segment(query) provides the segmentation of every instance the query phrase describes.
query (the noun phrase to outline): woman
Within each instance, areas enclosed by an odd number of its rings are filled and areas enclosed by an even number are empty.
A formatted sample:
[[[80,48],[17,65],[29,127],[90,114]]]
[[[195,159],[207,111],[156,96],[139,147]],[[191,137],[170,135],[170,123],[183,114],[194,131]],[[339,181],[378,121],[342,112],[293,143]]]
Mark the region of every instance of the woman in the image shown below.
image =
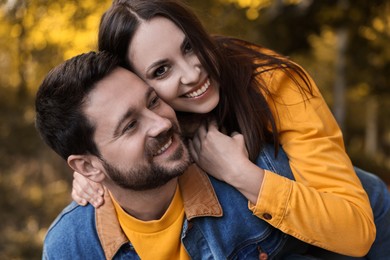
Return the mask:
[[[265,48],[233,38],[209,36],[193,13],[177,1],[116,1],[102,18],[99,34],[99,49],[109,51],[123,58],[125,65],[135,72],[157,91],[159,95],[177,111],[182,127],[192,138],[190,149],[195,160],[205,171],[235,187],[248,199],[250,208],[255,215],[284,232],[313,245],[346,255],[362,256],[367,253],[375,238],[375,228],[370,204],[344,148],[341,132],[315,84],[303,69],[287,59]],[[263,145],[266,141],[275,144],[276,151],[280,144],[288,156],[296,181],[289,180],[275,173],[263,170],[254,163]],[[81,184],[76,181],[73,194],[76,201],[80,201]],[[209,123],[200,125],[205,119]],[[209,122],[211,117],[217,123]]]

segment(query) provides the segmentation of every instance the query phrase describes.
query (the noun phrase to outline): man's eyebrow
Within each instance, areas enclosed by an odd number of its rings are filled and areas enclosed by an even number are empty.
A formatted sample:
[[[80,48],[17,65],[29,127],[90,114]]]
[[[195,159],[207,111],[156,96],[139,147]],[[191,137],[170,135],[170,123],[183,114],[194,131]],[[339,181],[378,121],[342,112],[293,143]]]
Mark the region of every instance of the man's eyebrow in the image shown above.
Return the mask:
[[[126,121],[134,115],[136,111],[136,109],[135,107],[131,107],[126,111],[127,112],[123,114],[115,128],[114,133],[114,138],[115,138],[121,135],[122,131],[121,132],[121,128],[125,121]],[[155,92],[153,88],[149,86],[148,85],[148,89],[145,93],[145,102],[147,103],[151,95]]]
[[[147,101],[150,97],[155,91],[152,87],[148,86],[148,89],[145,94],[145,100]]]

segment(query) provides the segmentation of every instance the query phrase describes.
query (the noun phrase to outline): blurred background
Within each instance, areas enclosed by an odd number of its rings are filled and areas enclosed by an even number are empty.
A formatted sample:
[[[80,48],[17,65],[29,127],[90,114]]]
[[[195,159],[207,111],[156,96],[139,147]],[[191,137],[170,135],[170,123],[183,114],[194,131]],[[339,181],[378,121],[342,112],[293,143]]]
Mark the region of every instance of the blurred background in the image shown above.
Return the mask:
[[[375,173],[390,184],[390,1],[380,0],[325,0],[194,0],[186,2],[197,12],[208,29],[212,33],[231,35],[261,44],[289,57],[303,66],[314,78],[343,130],[347,150],[354,164]],[[81,53],[96,49],[97,30],[101,14],[111,5],[111,0],[0,0],[0,205],[0,259],[40,259],[43,239],[49,225],[64,206],[70,202],[70,194],[72,173],[62,160],[42,143],[34,127],[34,98],[36,90],[43,78],[50,69],[64,60]]]

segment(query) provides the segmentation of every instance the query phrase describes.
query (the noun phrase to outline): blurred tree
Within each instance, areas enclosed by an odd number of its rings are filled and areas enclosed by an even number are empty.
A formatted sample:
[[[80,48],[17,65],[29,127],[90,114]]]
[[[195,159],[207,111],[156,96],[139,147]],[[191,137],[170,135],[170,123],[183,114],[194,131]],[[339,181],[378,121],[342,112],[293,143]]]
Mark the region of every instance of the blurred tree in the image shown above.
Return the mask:
[[[383,154],[389,143],[385,137],[389,135],[388,109],[379,108],[387,104],[384,100],[389,98],[390,66],[389,48],[390,2],[383,0],[366,1],[332,0],[324,1],[302,0],[221,0],[225,5],[234,6],[242,11],[248,21],[252,20],[249,28],[255,32],[247,39],[261,44],[298,59],[302,65],[309,70],[322,90],[332,108],[336,118],[343,130],[348,147],[354,160],[358,164],[366,160],[365,155],[371,160],[379,160],[384,165],[388,165],[390,153]],[[354,147],[357,139],[364,139],[365,149],[359,144],[359,148]],[[356,111],[357,106],[365,108],[364,114]],[[353,106],[358,99],[361,104]],[[333,95],[328,94],[333,88]]]
[[[0,239],[0,259],[37,259],[41,258],[42,239],[49,225],[57,214],[70,199],[69,188],[71,173],[65,163],[42,143],[34,128],[34,112],[33,101],[37,87],[44,76],[50,69],[65,59],[75,55],[96,48],[97,29],[101,14],[110,5],[111,1],[39,0],[2,0],[0,4],[0,67],[0,116],[1,120],[0,129],[0,188],[2,195],[0,199],[0,206],[2,210],[0,217],[0,228],[2,235]]]
[[[0,259],[40,259],[43,236],[52,220],[70,199],[69,195],[71,172],[63,161],[42,143],[34,128],[34,111],[33,102],[36,89],[46,73],[53,67],[64,60],[80,53],[95,49],[98,23],[102,14],[111,4],[111,0],[0,0],[0,90],[0,190],[2,194],[0,201],[1,214],[0,219]],[[337,30],[341,25],[346,31],[348,36],[345,43],[345,77],[347,105],[345,127],[350,152],[357,154],[355,161],[385,178],[388,168],[383,167],[390,159],[390,108],[389,94],[390,56],[389,42],[390,26],[390,3],[384,0],[362,1],[350,1],[346,8],[341,7],[338,0],[319,1],[302,0],[186,0],[199,15],[210,32],[231,35],[258,43],[290,56],[309,70],[316,80],[330,105],[336,103],[331,90],[335,80],[335,58],[337,54]],[[369,160],[361,155],[365,144],[361,141],[366,134],[366,151],[379,160]],[[366,124],[362,117],[366,111],[371,122]],[[365,100],[371,100],[371,109],[366,109]]]

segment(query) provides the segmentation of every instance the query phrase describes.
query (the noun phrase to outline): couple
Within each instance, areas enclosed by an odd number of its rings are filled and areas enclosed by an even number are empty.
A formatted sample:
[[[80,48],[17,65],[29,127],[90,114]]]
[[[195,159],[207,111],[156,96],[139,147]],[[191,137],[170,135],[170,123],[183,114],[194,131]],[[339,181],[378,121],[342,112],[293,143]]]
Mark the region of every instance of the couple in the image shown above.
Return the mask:
[[[60,254],[79,256],[84,254],[103,258],[126,252],[141,255],[155,253],[162,258],[161,246],[151,248],[155,241],[168,241],[170,258],[189,257],[202,260],[208,256],[221,259],[261,257],[280,258],[284,256],[332,254],[313,247],[307,250],[309,244],[347,255],[378,257],[388,249],[381,244],[387,228],[388,194],[380,180],[359,170],[357,172],[370,198],[369,202],[344,151],[340,132],[314,83],[297,65],[265,49],[234,39],[208,36],[190,11],[175,1],[116,1],[102,19],[99,35],[99,49],[108,51],[123,59],[120,64],[104,67],[111,62],[97,63],[107,54],[88,54],[67,62],[48,75],[37,94],[37,126],[47,143],[68,161],[71,167],[87,178],[107,187],[104,206],[95,211],[90,207],[70,206],[53,226],[45,239],[45,255]],[[167,178],[165,170],[185,165],[185,149],[182,155],[174,125],[164,102],[148,90],[142,100],[131,87],[140,79],[123,77],[124,69],[117,69],[118,65],[129,68],[155,89],[161,98],[177,111],[183,131],[194,136],[189,143],[191,154],[196,163],[216,178],[204,176],[198,168],[191,166],[179,179],[178,189],[175,175],[183,173],[183,169],[167,174],[174,179]],[[198,120],[197,113],[213,115],[219,126],[223,126],[232,137],[220,133],[214,123],[190,129]],[[122,98],[120,83],[127,83],[131,96],[138,97],[139,101],[131,104]],[[269,141],[279,142],[288,156],[289,162],[281,149],[274,158],[274,148],[263,144]],[[374,210],[375,225],[387,227],[379,230],[374,245],[375,229],[370,204]],[[130,106],[123,116],[110,115],[126,105]],[[78,230],[89,230],[91,236],[81,237]],[[66,110],[80,112],[66,117]],[[110,91],[100,93],[100,84]],[[92,88],[77,94],[77,88]],[[112,134],[108,126],[117,123]],[[103,222],[115,213],[113,221]],[[84,68],[87,79],[81,81]],[[98,124],[104,126],[99,134]],[[86,118],[87,126],[80,127]],[[118,90],[106,86],[113,84]],[[96,228],[100,241],[96,237]]]

